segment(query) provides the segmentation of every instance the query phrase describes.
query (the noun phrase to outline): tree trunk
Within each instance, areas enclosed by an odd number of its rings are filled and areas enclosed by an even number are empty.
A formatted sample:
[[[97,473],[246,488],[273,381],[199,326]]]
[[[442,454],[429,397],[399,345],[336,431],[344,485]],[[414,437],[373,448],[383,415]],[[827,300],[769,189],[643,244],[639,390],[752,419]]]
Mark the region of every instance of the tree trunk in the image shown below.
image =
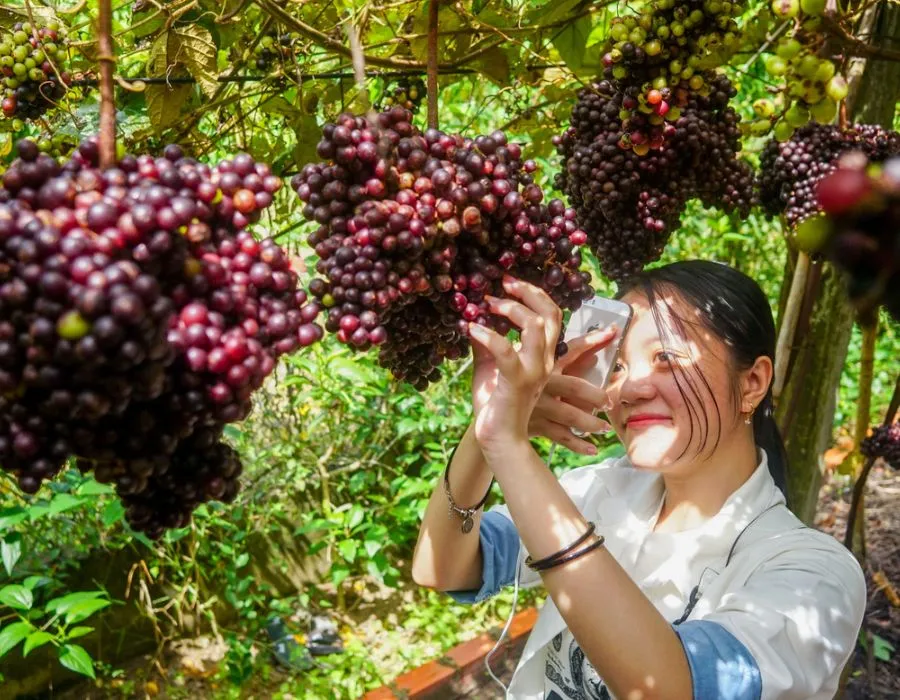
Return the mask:
[[[784,429],[789,465],[788,487],[793,511],[806,523],[813,522],[824,464],[823,456],[831,438],[837,393],[853,325],[854,315],[847,301],[842,279],[830,265],[823,270],[820,294],[815,306],[807,334],[795,341],[797,356],[787,384],[777,408],[777,419]],[[900,62],[868,59],[855,83],[848,111],[851,121],[892,127],[900,91]],[[873,45],[889,45],[892,37],[900,36],[900,6],[883,1],[880,5],[871,36]],[[789,284],[791,263],[789,261],[785,276]]]

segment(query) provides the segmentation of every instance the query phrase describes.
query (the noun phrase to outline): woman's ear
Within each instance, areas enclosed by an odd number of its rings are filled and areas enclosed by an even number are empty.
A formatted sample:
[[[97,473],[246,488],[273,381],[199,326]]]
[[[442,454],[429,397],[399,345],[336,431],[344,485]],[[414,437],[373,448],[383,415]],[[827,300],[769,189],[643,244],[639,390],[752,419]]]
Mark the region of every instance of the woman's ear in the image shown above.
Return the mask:
[[[743,372],[740,381],[741,391],[740,395],[741,401],[740,411],[745,414],[754,412],[765,397],[772,382],[774,369],[771,358],[764,356],[759,356],[751,367]]]

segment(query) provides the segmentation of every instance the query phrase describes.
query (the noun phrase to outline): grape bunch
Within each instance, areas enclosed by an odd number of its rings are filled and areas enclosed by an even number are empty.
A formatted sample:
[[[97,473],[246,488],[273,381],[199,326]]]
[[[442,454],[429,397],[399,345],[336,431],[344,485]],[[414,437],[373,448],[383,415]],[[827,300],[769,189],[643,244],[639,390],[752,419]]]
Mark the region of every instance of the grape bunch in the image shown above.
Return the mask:
[[[763,64],[767,73],[777,82],[783,84],[774,99],[767,98],[758,100],[753,105],[757,118],[749,127],[749,132],[762,137],[772,131],[778,141],[788,141],[796,129],[809,123],[811,119],[821,124],[830,124],[837,114],[838,105],[848,94],[847,80],[838,72],[837,65],[844,58],[839,54],[828,54],[823,44],[819,17],[825,11],[825,0],[772,0],[770,13],[766,11],[761,12],[745,26],[745,36],[752,41],[764,43],[773,21],[786,23],[787,30],[775,44],[773,49],[765,53]]]
[[[287,32],[276,36],[267,34],[261,38],[254,48],[255,66],[260,70],[267,70],[282,61],[293,62],[293,56],[298,39],[297,35],[291,32]]]
[[[895,422],[887,425],[880,425],[873,429],[872,434],[861,443],[860,450],[865,457],[872,459],[882,458],[888,465],[895,469],[900,469],[900,422]]]
[[[739,47],[739,29],[734,18],[742,14],[747,7],[744,2],[724,0],[656,0],[643,6],[637,14],[620,15],[612,19],[602,59],[605,80],[617,82],[622,88],[634,88],[620,107],[623,119],[640,114],[652,119],[656,116],[658,125],[671,109],[684,107],[691,93],[705,93],[713,89],[710,83],[716,81],[714,69],[724,64]]]
[[[824,254],[836,266],[847,273],[850,300],[862,316],[871,318],[881,303],[895,318],[900,319],[900,155],[888,160],[882,165],[872,161],[863,151],[850,151],[839,158],[832,171],[817,182],[813,191],[814,198],[823,215],[806,219],[797,229],[796,235],[812,252]]]
[[[406,109],[413,114],[417,113],[426,95],[426,85],[421,79],[402,78],[390,89],[386,91],[376,108],[380,111],[386,111],[396,106]]]
[[[757,180],[758,195],[764,211],[771,216],[784,215],[789,226],[794,229],[800,222],[820,211],[815,194],[816,183],[835,169],[835,162],[845,151],[860,150],[874,161],[880,162],[893,155],[900,155],[900,134],[874,125],[858,125],[843,129],[835,125],[810,124],[797,130],[790,140],[781,142],[776,138],[770,139],[766,144],[760,157],[760,171]],[[802,248],[804,243],[798,240],[797,244]]]
[[[397,105],[372,120],[347,114],[325,127],[317,152],[324,162],[309,164],[291,181],[304,205],[303,215],[320,226],[308,239],[319,259],[309,291],[327,311],[325,329],[356,350],[379,346],[379,363],[421,390],[441,376],[438,368],[444,359],[458,358],[468,350],[467,328],[470,322],[488,325],[505,334],[511,329],[505,320],[489,313],[485,295],[505,296],[501,282],[504,273],[542,286],[562,308],[574,309],[591,294],[589,274],[578,271],[582,261],[578,248],[587,238],[574,222],[575,213],[557,199],[544,204],[542,189],[534,183],[535,162],[522,159],[521,145],[510,142],[502,131],[470,139],[429,129],[423,133],[413,126],[409,111]]]
[[[0,34],[0,75],[2,79],[0,86],[0,112],[8,119],[34,119],[39,117],[50,107],[60,100],[65,93],[70,76],[62,70],[67,59],[66,30],[56,22],[51,22],[45,27],[34,27],[30,22],[14,24],[11,34]]]
[[[580,91],[567,131],[554,141],[564,163],[555,185],[566,194],[588,236],[588,244],[599,260],[604,274],[613,279],[622,279],[639,271],[643,266],[658,259],[688,200],[698,198],[704,203],[746,216],[754,202],[752,170],[736,156],[740,148],[740,117],[727,104],[736,92],[726,77],[718,75],[708,85],[708,94],[690,93],[673,119],[659,120],[640,112],[623,120],[623,106],[632,107],[641,88],[635,86],[626,88],[604,79]]]
[[[244,227],[269,205],[281,181],[245,153],[211,167],[186,158],[177,146],[168,146],[161,157],[124,155],[113,168],[99,169],[97,141],[83,141],[63,165],[26,140],[18,144],[19,157],[3,175],[0,190],[0,462],[26,493],[33,493],[72,457],[101,482],[114,484],[133,526],[153,536],[184,523],[197,503],[210,498],[234,498],[240,465],[220,440],[225,424],[243,419],[250,410],[250,397],[274,367],[278,357],[299,347],[305,337],[322,333],[312,322],[320,308],[307,302],[283,250],[271,240],[257,241]]]

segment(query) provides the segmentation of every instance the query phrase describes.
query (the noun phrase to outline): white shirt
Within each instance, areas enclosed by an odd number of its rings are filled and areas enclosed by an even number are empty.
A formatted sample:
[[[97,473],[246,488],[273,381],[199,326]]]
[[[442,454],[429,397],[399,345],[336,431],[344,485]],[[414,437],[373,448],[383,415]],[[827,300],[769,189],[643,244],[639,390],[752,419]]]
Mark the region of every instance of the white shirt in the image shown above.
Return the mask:
[[[678,533],[653,533],[663,498],[663,483],[661,475],[634,469],[625,457],[567,472],[559,481],[587,520],[597,523],[597,531],[606,537],[606,547],[664,617],[671,622],[681,616],[693,587],[700,583],[701,595],[688,619],[717,621],[748,649],[758,666],[762,679],[762,700],[825,700],[834,697],[843,667],[854,648],[866,606],[866,585],[862,570],[852,554],[831,536],[806,527],[784,506],[784,499],[768,471],[765,455],[761,450],[761,462],[748,480],[727,499],[720,512],[699,527]],[[566,623],[549,597],[540,613],[512,679],[507,697],[516,700],[543,700],[546,686],[545,669],[554,636],[567,633]],[[540,576],[520,563],[529,555],[521,543],[519,554],[522,586],[540,584]],[[752,520],[766,509],[770,509],[741,534],[729,567],[724,566],[735,539]],[[509,518],[506,506],[493,508]],[[562,651],[569,649],[563,637]]]

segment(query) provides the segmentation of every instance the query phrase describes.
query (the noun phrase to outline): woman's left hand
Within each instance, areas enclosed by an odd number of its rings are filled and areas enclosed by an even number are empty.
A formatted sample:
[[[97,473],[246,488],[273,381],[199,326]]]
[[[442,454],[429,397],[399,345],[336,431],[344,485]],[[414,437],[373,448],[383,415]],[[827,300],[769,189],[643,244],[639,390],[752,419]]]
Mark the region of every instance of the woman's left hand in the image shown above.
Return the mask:
[[[562,320],[562,311],[546,292],[530,284],[506,276],[503,281],[504,289],[511,298],[504,299],[485,297],[493,314],[505,317],[520,329],[521,346],[517,351],[508,339],[483,326],[470,324],[470,334],[476,359],[493,360],[497,369],[496,384],[488,396],[474,396],[475,418],[475,436],[485,455],[500,454],[509,446],[529,442],[529,420],[537,402],[554,369],[555,356]]]

